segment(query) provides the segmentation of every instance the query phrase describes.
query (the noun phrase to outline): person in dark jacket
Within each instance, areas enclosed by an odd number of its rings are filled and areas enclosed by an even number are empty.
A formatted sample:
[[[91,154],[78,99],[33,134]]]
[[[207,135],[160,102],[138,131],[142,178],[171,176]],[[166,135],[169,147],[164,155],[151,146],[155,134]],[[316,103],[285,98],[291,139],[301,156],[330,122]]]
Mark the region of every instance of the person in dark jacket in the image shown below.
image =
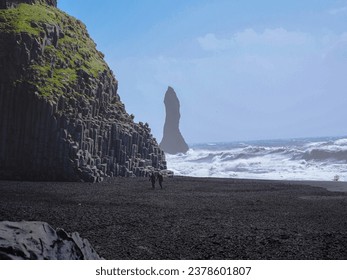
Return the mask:
[[[162,190],[163,187],[162,185],[163,179],[163,175],[159,172],[157,177],[158,177],[159,184]]]
[[[153,190],[155,187],[156,177],[153,171],[152,174],[151,173],[149,181],[151,181]]]

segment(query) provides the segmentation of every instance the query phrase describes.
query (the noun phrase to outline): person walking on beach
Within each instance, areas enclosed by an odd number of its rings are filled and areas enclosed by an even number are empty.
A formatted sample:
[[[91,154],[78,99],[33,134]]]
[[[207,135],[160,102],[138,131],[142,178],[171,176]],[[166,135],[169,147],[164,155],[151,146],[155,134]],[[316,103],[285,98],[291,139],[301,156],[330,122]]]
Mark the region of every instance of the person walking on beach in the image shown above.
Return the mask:
[[[148,180],[150,180],[152,184],[152,188],[154,189],[155,187],[156,177],[153,171],[151,175],[150,174],[150,179]]]
[[[161,172],[158,173],[158,178],[159,184],[162,190],[163,186],[162,188],[163,176],[161,173]]]

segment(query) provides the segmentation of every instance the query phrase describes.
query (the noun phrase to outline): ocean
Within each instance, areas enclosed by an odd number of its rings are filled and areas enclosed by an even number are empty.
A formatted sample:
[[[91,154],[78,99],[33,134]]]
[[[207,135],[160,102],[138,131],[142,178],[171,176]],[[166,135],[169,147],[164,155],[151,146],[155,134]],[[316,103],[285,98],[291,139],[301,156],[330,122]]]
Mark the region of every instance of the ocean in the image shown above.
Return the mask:
[[[168,169],[173,171],[175,175],[185,176],[200,177],[236,178],[251,179],[302,180],[347,181],[347,137],[324,137],[320,138],[303,138],[297,139],[275,140],[248,141],[242,142],[206,143],[189,145],[190,149],[186,154],[166,155],[167,161]]]

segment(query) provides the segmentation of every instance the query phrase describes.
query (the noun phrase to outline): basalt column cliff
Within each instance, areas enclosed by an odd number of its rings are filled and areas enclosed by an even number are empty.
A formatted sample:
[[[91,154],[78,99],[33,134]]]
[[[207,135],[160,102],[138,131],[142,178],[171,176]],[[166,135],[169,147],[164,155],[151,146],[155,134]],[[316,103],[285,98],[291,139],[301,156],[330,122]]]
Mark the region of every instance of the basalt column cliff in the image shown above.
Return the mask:
[[[117,82],[103,58],[103,54],[97,51],[95,44],[88,34],[84,24],[56,8],[56,0],[0,0],[0,179],[98,181],[107,176],[145,176],[147,172],[156,169],[166,169],[165,155],[160,149],[147,124],[133,122],[133,116],[127,113],[117,91]]]
[[[168,87],[165,95],[164,102],[166,110],[166,117],[165,121],[163,134],[163,138],[160,144],[160,148],[166,152],[170,154],[184,153],[188,151],[189,148],[184,139],[179,129],[180,113],[180,103],[174,90],[172,87]]]

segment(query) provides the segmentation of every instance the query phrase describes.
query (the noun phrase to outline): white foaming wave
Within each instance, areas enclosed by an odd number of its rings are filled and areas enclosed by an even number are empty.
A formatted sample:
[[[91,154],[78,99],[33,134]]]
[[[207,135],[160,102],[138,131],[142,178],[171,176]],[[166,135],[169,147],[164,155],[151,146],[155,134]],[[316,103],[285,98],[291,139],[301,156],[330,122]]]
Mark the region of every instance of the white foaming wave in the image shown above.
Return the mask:
[[[347,139],[343,139],[345,138],[333,141],[314,143],[307,145],[306,149],[304,152],[302,157],[307,160],[326,161],[332,161],[343,162],[347,163]]]
[[[332,151],[343,151],[347,150],[347,139],[345,138],[343,138],[333,141],[334,140],[328,141],[323,142],[325,141],[311,143],[307,143],[307,144],[303,146],[308,150],[316,149],[320,149]]]
[[[347,148],[347,138],[345,139],[339,139],[334,142],[336,144],[334,145],[342,146],[346,146]]]
[[[273,147],[250,145],[222,150],[198,149],[190,149],[186,154],[174,155],[167,155],[168,169],[172,170],[177,175],[199,177],[247,178],[254,179],[275,179],[298,180],[332,180],[335,175],[339,175],[341,181],[347,181],[347,139],[339,139],[335,141],[325,141],[310,143],[295,146],[279,146]]]

